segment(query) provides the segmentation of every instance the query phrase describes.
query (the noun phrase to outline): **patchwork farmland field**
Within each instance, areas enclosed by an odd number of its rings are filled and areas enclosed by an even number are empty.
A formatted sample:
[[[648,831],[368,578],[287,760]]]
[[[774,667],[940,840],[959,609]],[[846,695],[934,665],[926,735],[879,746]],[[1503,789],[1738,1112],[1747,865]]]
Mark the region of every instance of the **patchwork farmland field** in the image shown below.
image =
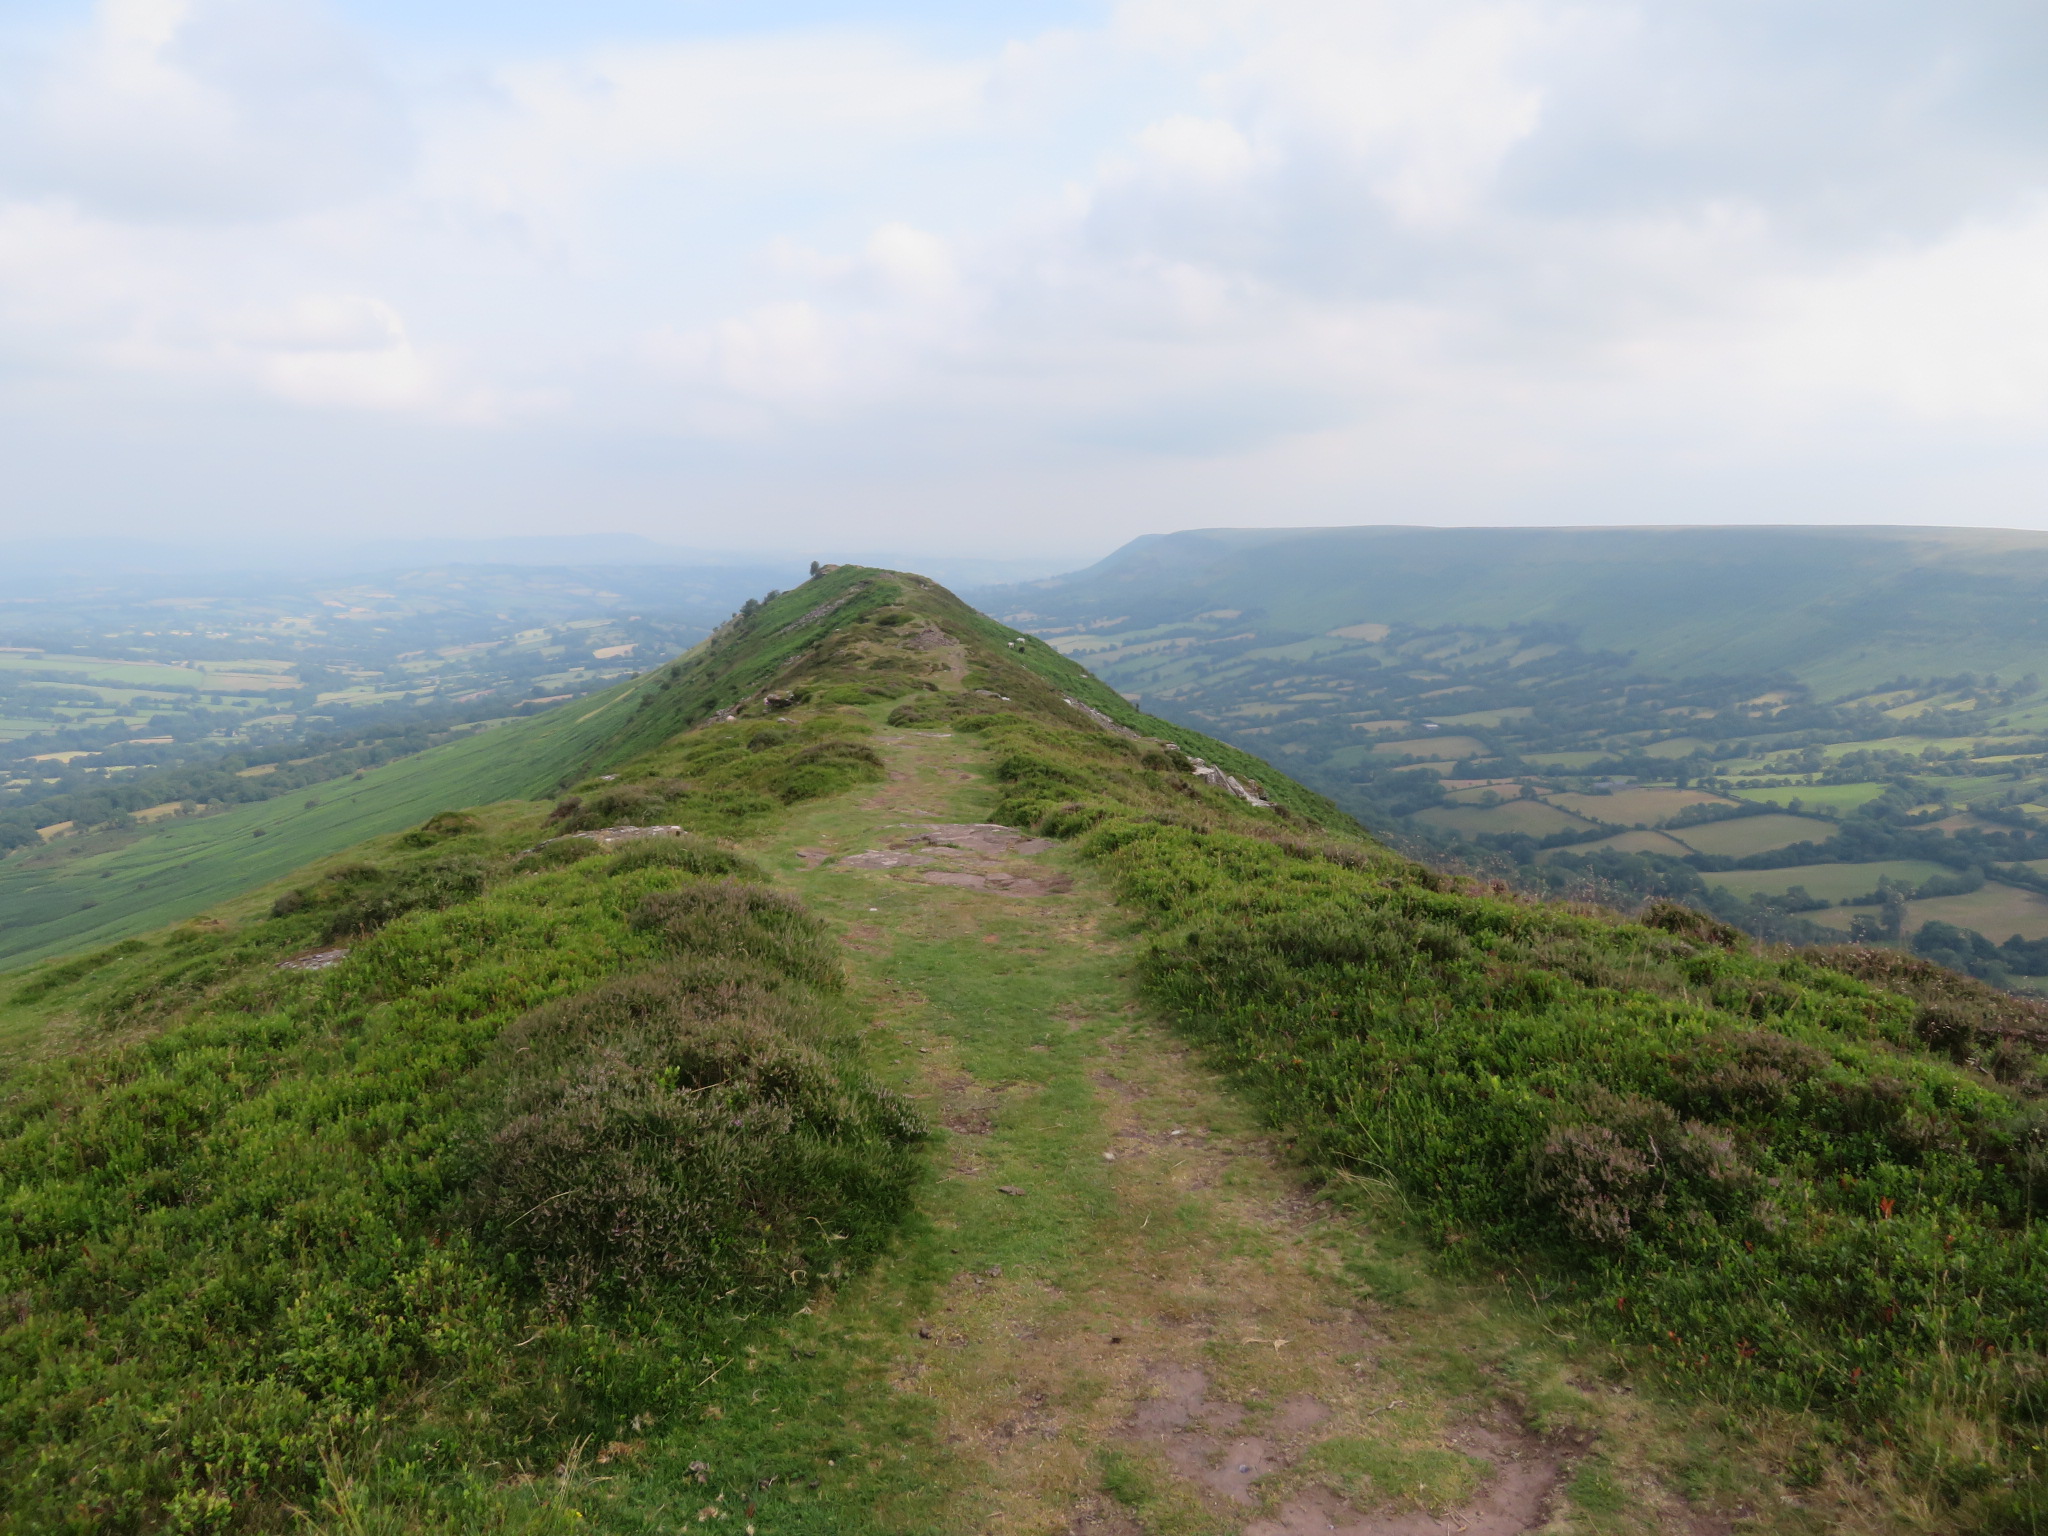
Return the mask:
[[[1694,851],[1668,833],[1649,829],[1639,829],[1622,832],[1596,841],[1572,845],[1569,851],[1582,854],[1590,851],[1602,849],[1625,853],[1653,853],[1672,858],[1682,858]]]
[[[1374,750],[1379,755],[1458,759],[1487,755],[1488,749],[1484,743],[1471,736],[1446,734],[1375,743]]]
[[[1485,833],[1520,833],[1539,838],[1563,831],[1592,830],[1592,824],[1563,810],[1534,799],[1508,801],[1490,808],[1451,806],[1421,812],[1417,819],[1426,824],[1470,835]]]
[[[1975,930],[1998,943],[2015,934],[2026,940],[2048,939],[2048,898],[1996,882],[1989,882],[1980,890],[1971,894],[1912,901],[1905,904],[1904,931],[1910,936],[1926,922],[1936,920],[1960,928]],[[1858,908],[1834,908],[1809,914],[1821,926],[1845,932]]]
[[[1715,872],[1706,876],[1707,882],[1742,895],[1782,895],[1796,885],[1803,887],[1812,897],[1837,902],[1876,891],[1880,877],[1917,886],[1928,879],[1954,873],[1945,866],[1927,860],[1891,860],[1857,864],[1835,863],[1795,866],[1776,870]]]
[[[1789,815],[1767,814],[1704,824],[1682,829],[1672,834],[1698,852],[1737,858],[1772,851],[1804,842],[1825,842],[1834,838],[1839,830],[1834,824],[1820,819]]]
[[[1552,804],[1593,821],[1622,826],[1659,826],[1688,807],[1705,804],[1729,804],[1728,798],[1720,795],[1687,789],[1645,787],[1602,793],[1554,793],[1544,797]]]
[[[1755,803],[1788,806],[1795,797],[1809,808],[1827,808],[1842,812],[1850,811],[1879,797],[1888,787],[1881,783],[1854,783],[1850,784],[1807,784],[1791,788],[1737,789],[1730,792],[1737,798]]]

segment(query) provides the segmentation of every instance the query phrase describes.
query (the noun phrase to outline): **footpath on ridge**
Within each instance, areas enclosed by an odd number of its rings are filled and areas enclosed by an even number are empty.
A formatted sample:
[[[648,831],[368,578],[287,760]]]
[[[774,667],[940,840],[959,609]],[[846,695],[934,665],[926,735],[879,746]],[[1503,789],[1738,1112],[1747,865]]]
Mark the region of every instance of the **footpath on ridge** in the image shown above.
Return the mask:
[[[846,1374],[845,1390],[812,1406],[840,1435],[808,1489],[764,1488],[749,1530],[846,1530],[854,1507],[873,1531],[1118,1536],[1420,1536],[1580,1530],[1727,1531],[1680,1496],[1675,1460],[1720,1453],[1712,1433],[1613,1384],[1588,1385],[1531,1320],[1432,1281],[1414,1251],[1306,1193],[1246,1111],[1133,999],[1134,928],[1087,869],[1053,844],[979,822],[993,798],[974,737],[888,729],[873,739],[888,768],[885,785],[802,808],[753,852],[841,934],[879,1073],[943,1129],[921,1221],[900,1252],[799,1319],[785,1333],[791,1355]],[[662,1436],[664,1460],[712,1457],[751,1432],[733,1423]],[[743,1513],[707,1505],[706,1523]]]

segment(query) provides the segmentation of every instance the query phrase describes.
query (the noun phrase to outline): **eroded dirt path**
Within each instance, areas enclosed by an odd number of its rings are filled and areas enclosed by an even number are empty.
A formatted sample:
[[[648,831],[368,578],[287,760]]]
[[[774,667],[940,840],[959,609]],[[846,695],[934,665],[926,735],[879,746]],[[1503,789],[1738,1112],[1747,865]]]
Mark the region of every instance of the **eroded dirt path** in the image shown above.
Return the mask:
[[[990,797],[971,737],[888,731],[880,741],[891,775],[875,792],[814,809],[766,853],[771,866],[842,932],[876,1025],[876,1059],[946,1132],[927,1206],[939,1257],[936,1277],[914,1286],[887,1266],[828,1304],[880,1333],[890,1385],[930,1406],[946,1451],[942,1530],[1008,1536],[1066,1533],[1403,1536],[1454,1530],[1490,1536],[1537,1530],[1729,1530],[1677,1493],[1670,1468],[1643,1462],[1645,1410],[1624,1388],[1577,1378],[1568,1362],[1522,1347],[1493,1310],[1443,1292],[1415,1295],[1423,1267],[1381,1246],[1356,1220],[1308,1197],[1249,1118],[1132,999],[1133,936],[1092,876],[1056,847],[982,822]]]

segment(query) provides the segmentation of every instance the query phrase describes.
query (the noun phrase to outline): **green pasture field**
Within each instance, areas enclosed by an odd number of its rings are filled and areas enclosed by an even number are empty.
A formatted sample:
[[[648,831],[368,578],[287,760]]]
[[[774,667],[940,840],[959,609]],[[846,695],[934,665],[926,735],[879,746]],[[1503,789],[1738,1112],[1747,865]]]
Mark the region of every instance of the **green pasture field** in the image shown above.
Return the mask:
[[[1664,740],[1640,749],[1645,756],[1660,759],[1676,759],[1688,756],[1697,750],[1712,745],[1703,738],[1688,736]]]
[[[1445,725],[1490,728],[1496,728],[1508,721],[1528,718],[1533,712],[1533,706],[1516,706],[1494,710],[1486,710],[1436,717],[1439,723]]]
[[[1559,852],[1585,853],[1597,849],[1606,849],[1626,853],[1658,853],[1681,859],[1694,851],[1667,833],[1655,830],[1639,829],[1627,831],[1593,842],[1573,845],[1567,849],[1555,850]]]
[[[1255,658],[1275,660],[1309,660],[1322,655],[1364,649],[1355,642],[1343,639],[1324,636],[1280,645],[1257,648],[1244,654]]]
[[[73,675],[77,684],[130,694],[168,688],[197,688],[205,692],[236,692],[267,691],[298,686],[298,679],[288,663],[260,661],[180,667],[158,663],[83,656],[0,654],[0,672],[59,672]]]
[[[1942,791],[1951,803],[1961,804],[1984,795],[2002,793],[2020,787],[2023,781],[2007,775],[1979,775],[1966,777],[1937,777],[1919,781],[1924,788]]]
[[[1571,771],[1588,767],[1613,755],[1605,751],[1569,751],[1522,754],[1523,761],[1543,767]]]
[[[1382,756],[1447,757],[1454,759],[1487,756],[1491,750],[1475,737],[1459,735],[1437,735],[1405,740],[1376,743],[1372,749]]]
[[[0,656],[0,672],[59,672],[77,675],[78,682],[124,689],[144,689],[169,686],[200,686],[203,675],[196,669],[168,666],[155,663],[65,655],[28,656],[7,654]]]
[[[1988,821],[1965,812],[1958,812],[1929,824],[1932,828],[1952,835],[1964,830],[1996,831],[2001,829],[1998,823]]]
[[[1824,842],[1836,836],[1838,829],[1828,821],[1785,814],[1770,814],[1736,819],[1685,828],[1674,834],[1695,851],[1736,858],[1771,851],[1803,842]]]
[[[1558,793],[1547,796],[1549,803],[1592,821],[1622,826],[1660,825],[1687,807],[1702,804],[1726,804],[1725,797],[1703,791],[1653,788],[1635,788],[1604,794]]]
[[[1822,748],[1823,757],[1831,761],[1856,751],[1877,751],[1898,752],[1916,757],[1929,748],[1944,752],[1968,749],[1973,750],[1983,743],[1997,739],[1995,732],[1986,731],[1975,734],[1954,736],[1946,738],[1906,737],[1882,738],[1833,744]]]
[[[1781,895],[1797,884],[1816,898],[1837,902],[1876,891],[1880,877],[1916,885],[1932,877],[1953,872],[1932,861],[1906,859],[1855,864],[1827,863],[1760,871],[1733,871],[1713,873],[1703,876],[1711,884],[1722,886],[1738,896]]]
[[[1514,784],[1482,786],[1450,791],[1446,794],[1445,799],[1454,804],[1467,805],[1480,804],[1490,794],[1504,801],[1510,801],[1519,798],[1536,798],[1523,790],[1522,786]]]
[[[1994,881],[1988,881],[1981,890],[1968,894],[1906,903],[1904,927],[1907,933],[1916,932],[1926,921],[1935,920],[1976,931],[1999,943],[2015,933],[2027,940],[2048,939],[2048,898]],[[1846,930],[1853,915],[1862,908],[1834,908],[1805,915],[1831,929]]]
[[[1876,782],[1838,785],[1808,785],[1776,789],[1735,790],[1731,792],[1736,798],[1756,803],[1784,806],[1796,797],[1809,807],[1823,806],[1846,812],[1864,804],[1882,794],[1888,786]]]
[[[1567,812],[1537,800],[1513,800],[1491,808],[1453,806],[1429,809],[1418,813],[1414,819],[1439,828],[1467,835],[1521,833],[1540,837],[1563,831],[1591,830],[1591,824]]]

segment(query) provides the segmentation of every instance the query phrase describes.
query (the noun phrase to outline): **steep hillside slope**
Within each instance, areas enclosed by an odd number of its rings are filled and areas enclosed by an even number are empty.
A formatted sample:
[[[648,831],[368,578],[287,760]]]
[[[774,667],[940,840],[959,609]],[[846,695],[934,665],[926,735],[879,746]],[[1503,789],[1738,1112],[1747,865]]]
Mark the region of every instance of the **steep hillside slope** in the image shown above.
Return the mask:
[[[103,944],[182,918],[369,837],[401,829],[440,809],[544,795],[571,779],[612,766],[699,718],[780,664],[829,618],[842,589],[857,596],[858,576],[815,581],[806,591],[825,612],[808,618],[787,599],[774,607],[784,632],[738,658],[719,647],[700,667],[642,675],[552,712],[510,722],[290,799],[243,806],[195,820],[174,820],[102,850],[91,845],[57,845],[46,855],[0,863],[0,969],[90,945]]]
[[[1496,1530],[2025,1530],[2040,1519],[2042,1012],[1930,967],[1869,950],[1769,952],[1682,908],[1642,924],[1458,885],[1372,844],[1336,808],[1248,757],[1141,714],[1070,660],[906,573],[842,568],[739,617],[702,649],[575,722],[578,767],[551,805],[504,799],[369,842],[184,925],[10,977],[9,1007],[42,1023],[0,1098],[0,1530],[662,1531],[720,1521],[765,1532],[1402,1531],[1436,1518]]]

